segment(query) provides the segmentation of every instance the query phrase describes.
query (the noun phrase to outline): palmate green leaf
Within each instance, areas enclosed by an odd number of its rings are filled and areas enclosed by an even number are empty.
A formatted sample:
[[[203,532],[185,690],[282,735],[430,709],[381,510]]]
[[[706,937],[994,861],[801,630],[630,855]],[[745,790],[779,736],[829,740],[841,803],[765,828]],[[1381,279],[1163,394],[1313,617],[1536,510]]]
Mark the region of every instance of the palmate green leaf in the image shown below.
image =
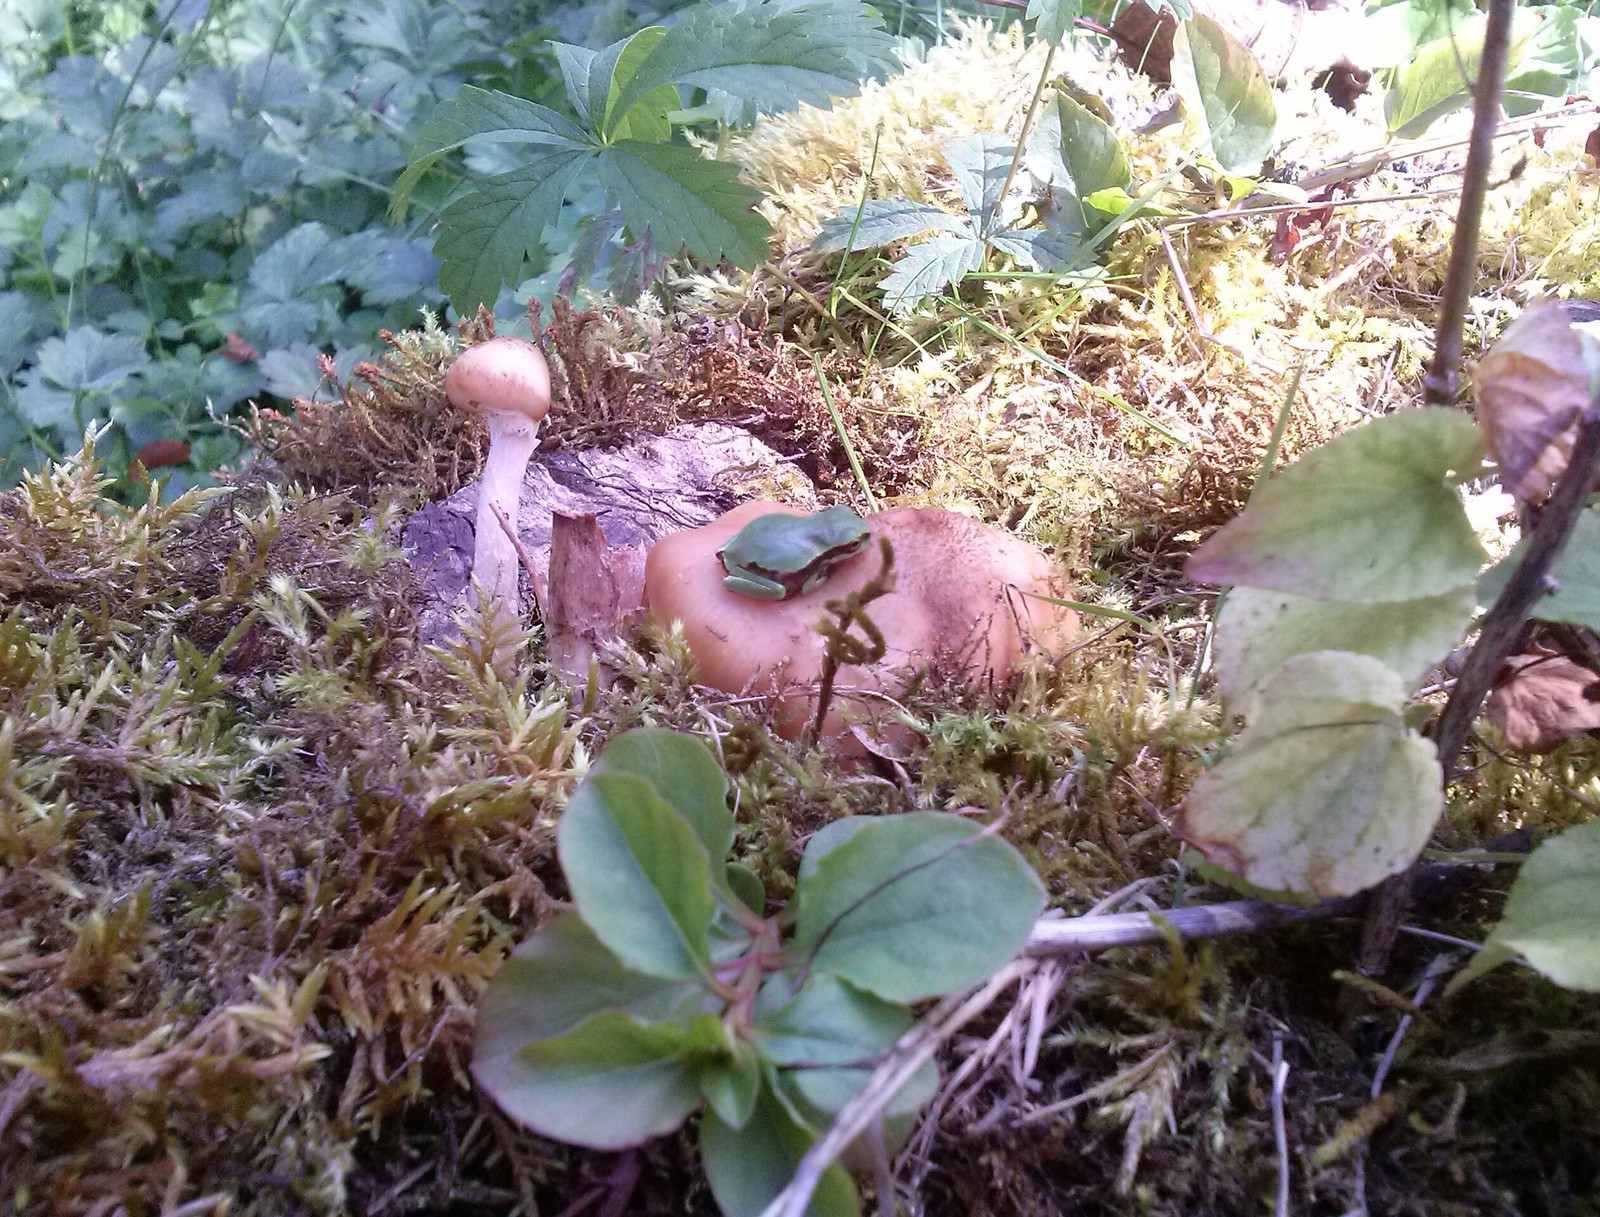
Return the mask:
[[[618,200],[628,227],[636,236],[649,231],[652,241],[661,248],[683,248],[705,261],[713,263],[723,257],[742,267],[754,267],[767,256],[771,225],[755,209],[761,193],[737,180],[738,167],[704,157],[688,146],[624,140],[600,150],[596,158],[600,178],[608,195]]]
[[[818,853],[798,884],[795,949],[811,956],[811,971],[835,975],[889,1002],[911,1002],[975,984],[1008,961],[1020,948],[1044,903],[1043,889],[1037,876],[1012,846],[965,819],[941,813],[921,812],[869,819],[848,829],[814,835],[805,854]]]
[[[663,85],[676,84],[718,90],[744,100],[756,113],[780,110],[803,102],[826,108],[831,97],[854,95],[864,77],[879,73],[890,60],[894,47],[876,11],[857,0],[737,0],[686,10],[612,101],[608,126],[600,128],[606,138],[616,136],[615,123],[646,95]]]
[[[1200,147],[1209,147],[1217,162],[1228,170],[1250,172],[1256,170],[1270,150],[1277,116],[1272,87],[1252,53],[1216,21],[1196,13],[1178,25],[1173,41],[1172,80],[1179,95],[1187,128]]]
[[[954,174],[972,223],[980,235],[987,235],[1000,224],[1001,195],[1017,149],[1005,136],[992,133],[979,133],[946,146],[942,153]]]
[[[1280,592],[1238,586],[1229,592],[1216,621],[1215,646],[1219,687],[1226,702],[1235,706],[1268,673],[1293,655],[1322,650],[1350,651],[1375,657],[1401,676],[1407,688],[1414,688],[1428,669],[1456,645],[1475,613],[1476,598],[1470,586],[1437,597],[1373,604],[1317,600]]]
[[[1535,603],[1531,616],[1539,620],[1574,624],[1600,631],[1600,507],[1589,507],[1579,515],[1572,534],[1554,569],[1555,589]],[[1493,604],[1523,556],[1526,543],[1520,543],[1508,556],[1484,573],[1479,583],[1478,598],[1484,605]]]
[[[1433,744],[1409,729],[1401,716],[1407,693],[1399,677],[1375,658],[1342,651],[1321,651],[1294,656],[1273,670],[1257,687],[1246,708],[1247,725],[1230,753],[1196,782],[1180,811],[1176,831],[1213,862],[1261,888],[1333,897],[1359,892],[1406,868],[1421,852],[1443,808],[1442,775]]]
[[[633,102],[627,114],[615,113],[614,106],[621,93],[666,34],[664,27],[648,27],[597,52],[588,52],[590,58],[581,83],[584,95],[580,98],[575,91],[579,83],[568,75],[568,91],[579,111],[594,130],[607,132],[608,138],[634,138],[649,142],[662,142],[671,136],[668,112],[679,105],[678,93],[671,84],[663,84]]]
[[[601,773],[588,776],[574,792],[557,828],[557,852],[579,913],[603,944],[628,967],[651,976],[688,980],[704,975],[708,968],[708,933],[715,910],[709,857],[689,824],[641,778],[624,773]]]
[[[1082,7],[1081,0],[1029,0],[1024,19],[1033,23],[1033,33],[1035,37],[1053,45],[1059,45],[1072,30],[1074,21],[1081,15]]]
[[[758,1217],[789,1183],[803,1155],[814,1139],[811,1133],[799,1126],[766,1086],[761,1087],[752,1117],[737,1130],[709,1111],[701,1123],[701,1158],[714,1199],[724,1217]],[[847,1174],[835,1164],[825,1172],[806,1211],[808,1217],[857,1217],[859,1209],[856,1191]]]
[[[1567,988],[1600,993],[1600,819],[1593,819],[1544,840],[1524,862],[1512,886],[1502,916],[1479,953],[1451,983],[1452,989],[1518,955],[1543,975]]]
[[[436,107],[420,131],[407,168],[396,182],[388,209],[391,220],[404,219],[407,201],[417,182],[442,156],[474,139],[506,143],[521,143],[571,151],[593,147],[594,141],[584,129],[548,107],[500,92],[463,84],[454,97]]]
[[[700,1105],[702,1097],[690,1059],[690,1030],[679,1023],[646,1023],[625,1012],[605,1012],[590,1017],[563,1035],[526,1043],[516,1052],[512,1068],[493,1074],[474,1063],[475,1080],[509,1116],[541,1135],[597,1149],[623,1149],[675,1130]]]
[[[705,744],[693,736],[664,728],[635,728],[611,738],[590,768],[590,774],[623,773],[643,778],[692,828],[714,863],[720,863],[730,851],[734,837],[734,818],[727,805],[727,777]]]
[[[1246,510],[1207,539],[1189,558],[1185,571],[1197,581],[1271,589],[1319,599],[1371,604],[1439,596],[1472,584],[1486,557],[1454,486],[1477,473],[1482,461],[1482,444],[1473,421],[1460,412],[1439,408],[1411,408],[1364,424],[1309,452],[1265,483]]]
[[[515,284],[542,231],[556,219],[567,191],[593,151],[562,149],[530,154],[526,167],[480,182],[472,192],[450,204],[441,215],[434,253],[440,259],[439,286],[463,316],[480,304],[492,304],[502,284]]]
[[[851,208],[823,222],[812,245],[813,249],[826,252],[876,247],[932,230],[969,234],[973,231],[965,218],[949,213],[934,205],[901,199],[866,200],[859,209]]]
[[[72,394],[116,389],[151,363],[143,342],[129,335],[105,333],[92,326],[75,326],[60,337],[49,338],[40,345],[35,355],[35,374],[56,388]]]
[[[894,265],[893,269],[883,282],[884,302],[891,311],[902,314],[910,311],[925,297],[941,290],[981,264],[985,247],[983,240],[975,236],[936,236],[911,247]]]

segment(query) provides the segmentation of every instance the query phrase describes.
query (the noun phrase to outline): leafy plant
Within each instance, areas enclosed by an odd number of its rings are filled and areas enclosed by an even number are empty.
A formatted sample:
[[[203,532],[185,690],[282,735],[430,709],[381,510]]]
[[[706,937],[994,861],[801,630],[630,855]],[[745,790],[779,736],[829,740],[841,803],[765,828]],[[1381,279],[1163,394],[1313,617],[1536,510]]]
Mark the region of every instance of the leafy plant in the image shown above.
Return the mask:
[[[576,122],[545,105],[497,91],[465,86],[424,123],[410,162],[394,189],[390,215],[403,216],[411,193],[444,155],[470,144],[519,145],[518,152],[495,161],[498,171],[465,191],[442,211],[434,249],[441,261],[440,285],[460,311],[493,301],[502,284],[518,282],[522,265],[569,198],[590,182],[598,185],[608,205],[619,207],[629,232],[668,253],[684,249],[709,262],[723,257],[749,267],[766,257],[770,224],[754,210],[761,193],[737,180],[737,169],[673,138],[674,126],[688,117],[681,109],[680,89],[702,90],[716,115],[739,121],[803,102],[819,105],[858,90],[861,79],[881,71],[890,56],[891,43],[876,14],[858,0],[734,0],[686,10],[671,27],[651,26],[598,51],[563,43],[553,43]]]
[[[543,1135],[597,1148],[623,1148],[672,1131],[704,1105],[700,1147],[714,1196],[729,1217],[758,1214],[781,1189],[820,1128],[862,1087],[876,1058],[912,1025],[908,1004],[977,983],[1017,952],[1044,902],[1041,884],[1015,849],[964,818],[932,812],[834,821],[811,837],[801,861],[794,904],[783,919],[765,916],[762,885],[752,871],[726,860],[736,835],[724,775],[703,743],[665,729],[643,728],[614,737],[573,795],[557,829],[557,848],[575,908],[552,917],[514,952],[481,1000],[472,1070],[478,1082],[510,1116]],[[835,1166],[816,1196],[813,1213],[855,1213],[854,1184]],[[938,1079],[929,1067],[891,1103],[890,1115],[909,1115],[930,1097]]]

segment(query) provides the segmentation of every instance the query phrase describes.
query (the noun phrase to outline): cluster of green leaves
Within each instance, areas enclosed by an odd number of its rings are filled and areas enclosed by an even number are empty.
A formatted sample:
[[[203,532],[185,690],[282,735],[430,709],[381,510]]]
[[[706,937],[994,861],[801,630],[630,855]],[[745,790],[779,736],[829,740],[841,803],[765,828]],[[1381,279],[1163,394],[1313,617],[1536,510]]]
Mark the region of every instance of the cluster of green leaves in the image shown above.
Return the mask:
[[[1474,422],[1454,410],[1417,407],[1374,420],[1307,454],[1261,486],[1243,513],[1208,539],[1188,560],[1192,577],[1229,586],[1216,618],[1216,668],[1223,695],[1245,726],[1226,755],[1199,779],[1185,804],[1178,830],[1214,862],[1267,891],[1329,897],[1363,890],[1410,865],[1422,850],[1442,810],[1444,777],[1433,746],[1409,725],[1409,698],[1432,665],[1459,640],[1482,604],[1492,601],[1518,553],[1484,572],[1485,555],[1457,489],[1462,480],[1479,475],[1485,450]],[[1600,826],[1592,822],[1553,838],[1533,853],[1514,886],[1506,917],[1468,975],[1518,955],[1562,984],[1600,990],[1600,953],[1594,946],[1600,914]],[[1600,505],[1587,508],[1559,568],[1560,592],[1539,606],[1538,617],[1600,629]]]
[[[473,143],[495,172],[472,184],[442,210],[435,245],[442,288],[460,311],[493,302],[503,284],[515,284],[545,230],[559,221],[565,201],[597,192],[605,206],[616,208],[633,239],[668,255],[684,250],[710,263],[724,257],[746,268],[766,259],[771,225],[755,211],[761,193],[737,180],[737,167],[706,156],[674,132],[697,121],[749,122],[758,114],[857,92],[863,79],[885,70],[893,44],[877,13],[859,0],[733,0],[688,9],[669,27],[651,26],[597,51],[561,42],[553,44],[574,120],[548,106],[496,90],[465,86],[424,123],[410,164],[394,188],[392,214],[402,216],[410,198],[444,156]],[[454,182],[430,183],[428,196],[442,202]],[[699,104],[685,109],[682,90],[694,91]]]
[[[538,1133],[586,1146],[620,1149],[672,1131],[704,1105],[700,1148],[713,1194],[728,1217],[754,1217],[780,1192],[819,1131],[863,1086],[875,1062],[913,1023],[907,1004],[976,984],[1015,955],[1043,905],[1043,886],[1014,848],[964,818],[933,812],[836,820],[811,837],[800,864],[794,902],[783,920],[765,917],[762,883],[751,871],[727,859],[736,834],[724,775],[702,742],[667,730],[644,728],[618,735],[604,749],[562,814],[556,843],[575,909],[555,915],[514,952],[482,998],[472,1070],[477,1081],[507,1113]],[[851,1179],[833,1167],[810,1209],[830,1216],[858,1211]],[[930,1064],[891,1102],[887,1115],[908,1117],[933,1094],[938,1075]]]
[[[223,424],[228,411],[252,396],[310,394],[320,387],[319,355],[330,355],[341,374],[372,349],[378,329],[413,325],[421,305],[437,300],[437,265],[423,240],[388,228],[383,215],[390,185],[405,163],[405,130],[468,76],[510,72],[509,3],[475,0],[443,6],[415,0],[307,5],[285,0],[114,2],[89,6],[17,0],[0,7],[0,486],[14,483],[24,469],[74,449],[92,421],[115,424],[100,448],[113,469],[152,440],[185,441],[189,458],[173,484],[189,483],[237,454],[240,440]]]

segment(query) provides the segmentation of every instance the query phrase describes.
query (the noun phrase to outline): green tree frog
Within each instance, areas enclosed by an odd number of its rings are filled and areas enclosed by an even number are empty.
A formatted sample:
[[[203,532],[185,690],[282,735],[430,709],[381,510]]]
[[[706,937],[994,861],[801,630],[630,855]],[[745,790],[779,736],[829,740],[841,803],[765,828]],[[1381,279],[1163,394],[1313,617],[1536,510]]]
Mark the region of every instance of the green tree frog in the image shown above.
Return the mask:
[[[867,524],[848,507],[837,506],[809,515],[770,513],[753,518],[717,552],[726,573],[723,584],[731,591],[755,598],[774,601],[811,591],[825,581],[834,566],[861,551],[871,538]]]

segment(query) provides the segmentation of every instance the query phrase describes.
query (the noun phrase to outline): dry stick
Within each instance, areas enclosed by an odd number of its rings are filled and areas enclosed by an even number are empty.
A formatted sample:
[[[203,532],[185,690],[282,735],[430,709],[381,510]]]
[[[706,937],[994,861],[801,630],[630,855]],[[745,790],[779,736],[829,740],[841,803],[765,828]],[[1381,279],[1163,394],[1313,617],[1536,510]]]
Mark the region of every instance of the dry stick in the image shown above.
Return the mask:
[[[1482,213],[1488,186],[1515,0],[1491,0],[1474,95],[1474,114],[1461,190],[1461,196],[1437,328],[1433,363],[1424,378],[1424,399],[1430,405],[1447,405],[1454,399],[1462,353],[1464,322],[1474,276]],[[1372,893],[1357,955],[1357,970],[1370,977],[1385,970],[1410,900],[1411,873],[1409,869],[1388,879]],[[1353,991],[1349,991],[1344,1002],[1347,1014],[1355,1014]],[[1448,772],[1455,754],[1444,755],[1441,747],[1440,764]],[[1469,707],[1468,722],[1476,712],[1481,696]],[[1498,669],[1498,658],[1489,674]]]

